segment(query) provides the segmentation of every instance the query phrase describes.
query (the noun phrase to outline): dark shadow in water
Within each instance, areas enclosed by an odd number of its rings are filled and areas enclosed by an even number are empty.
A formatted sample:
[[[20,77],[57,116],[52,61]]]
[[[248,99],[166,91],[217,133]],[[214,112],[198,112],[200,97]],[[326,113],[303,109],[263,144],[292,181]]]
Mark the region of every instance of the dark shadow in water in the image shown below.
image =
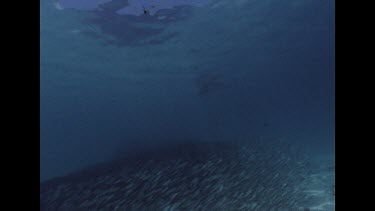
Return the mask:
[[[164,9],[157,12],[154,16],[148,15],[135,16],[129,15],[118,15],[115,11],[127,4],[127,1],[117,0],[101,5],[102,10],[93,11],[95,17],[86,19],[83,21],[87,24],[99,27],[100,31],[87,31],[82,34],[86,35],[92,37],[92,38],[104,40],[106,44],[113,45],[120,47],[129,46],[138,46],[162,44],[175,37],[178,33],[175,32],[162,35],[169,23],[179,21],[183,21],[190,16],[192,7],[190,6],[180,6],[173,9]]]
[[[198,95],[200,96],[204,96],[209,95],[215,93],[224,88],[228,86],[225,84],[222,76],[216,73],[206,73],[198,76],[195,81],[198,88]]]

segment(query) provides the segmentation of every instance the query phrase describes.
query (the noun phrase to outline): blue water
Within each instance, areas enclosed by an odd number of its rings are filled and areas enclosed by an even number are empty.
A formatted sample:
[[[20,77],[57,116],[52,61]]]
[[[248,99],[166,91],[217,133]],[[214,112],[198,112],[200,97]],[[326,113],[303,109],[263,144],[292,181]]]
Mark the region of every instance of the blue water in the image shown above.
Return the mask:
[[[143,16],[121,15],[109,12],[68,9],[57,10],[51,0],[41,0],[41,53],[40,57],[41,89],[41,181],[66,174],[88,166],[114,158],[119,152],[144,143],[162,144],[168,141],[199,140],[227,140],[263,138],[280,138],[303,145],[312,156],[334,156],[334,40],[334,0],[328,0],[251,0],[215,1],[201,7],[184,7],[163,11],[154,16]]]

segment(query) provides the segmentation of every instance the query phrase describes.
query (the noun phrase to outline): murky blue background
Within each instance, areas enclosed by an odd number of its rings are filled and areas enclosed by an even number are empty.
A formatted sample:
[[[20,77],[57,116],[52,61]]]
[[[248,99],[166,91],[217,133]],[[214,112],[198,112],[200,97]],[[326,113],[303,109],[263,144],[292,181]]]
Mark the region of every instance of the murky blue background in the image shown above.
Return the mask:
[[[83,167],[111,159],[124,149],[139,147],[144,143],[162,144],[168,141],[194,140],[227,140],[262,138],[280,138],[303,144],[312,156],[334,157],[334,0],[253,0],[213,1],[201,7],[186,6],[157,12],[152,16],[119,15],[111,6],[104,10],[94,10],[56,9],[53,1],[41,0],[41,53],[40,57],[41,85],[41,181],[63,175]]]

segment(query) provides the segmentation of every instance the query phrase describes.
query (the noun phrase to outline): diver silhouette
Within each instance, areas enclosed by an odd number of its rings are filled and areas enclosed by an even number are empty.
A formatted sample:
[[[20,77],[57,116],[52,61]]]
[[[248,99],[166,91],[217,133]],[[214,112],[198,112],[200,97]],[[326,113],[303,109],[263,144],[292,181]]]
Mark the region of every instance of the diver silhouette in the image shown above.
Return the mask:
[[[142,5],[144,15],[149,15],[149,11],[143,6]]]

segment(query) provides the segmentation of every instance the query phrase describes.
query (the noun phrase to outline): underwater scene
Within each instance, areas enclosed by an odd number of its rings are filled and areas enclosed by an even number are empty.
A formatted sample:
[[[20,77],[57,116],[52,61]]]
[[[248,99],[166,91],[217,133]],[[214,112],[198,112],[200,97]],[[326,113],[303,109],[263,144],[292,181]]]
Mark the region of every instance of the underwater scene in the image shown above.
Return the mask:
[[[85,211],[106,210],[143,211],[234,211],[238,210],[263,211],[335,211],[335,2],[331,0],[40,0],[40,211]]]

